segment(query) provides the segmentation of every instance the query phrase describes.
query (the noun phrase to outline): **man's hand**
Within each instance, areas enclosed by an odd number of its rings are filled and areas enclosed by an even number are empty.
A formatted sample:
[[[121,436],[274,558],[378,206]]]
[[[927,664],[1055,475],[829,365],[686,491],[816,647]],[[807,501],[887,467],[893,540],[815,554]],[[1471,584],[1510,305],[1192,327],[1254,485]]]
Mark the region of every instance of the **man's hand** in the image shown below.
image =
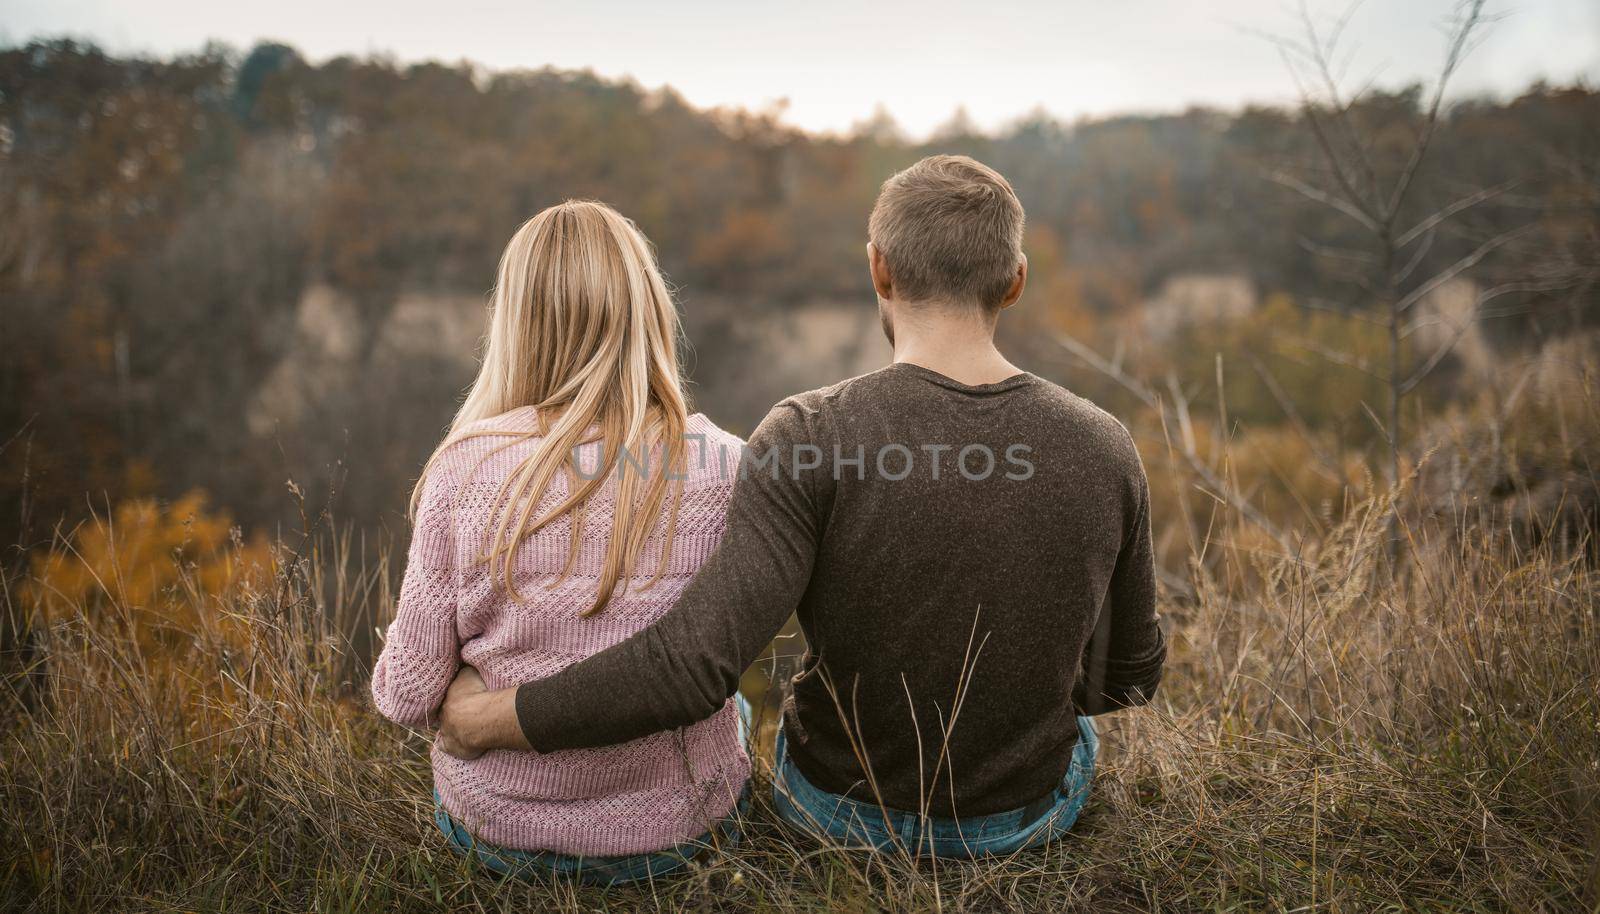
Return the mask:
[[[440,711],[440,727],[436,740],[438,747],[448,754],[464,760],[471,760],[481,755],[486,750],[472,745],[465,739],[467,728],[464,719],[470,717],[474,698],[487,692],[487,687],[478,671],[470,665],[463,665],[447,690],[444,703]]]
[[[489,749],[530,749],[517,720],[515,704],[516,688],[489,691],[477,669],[464,665],[448,689],[440,713],[440,729],[436,739],[437,746],[449,755],[465,760],[475,759]]]

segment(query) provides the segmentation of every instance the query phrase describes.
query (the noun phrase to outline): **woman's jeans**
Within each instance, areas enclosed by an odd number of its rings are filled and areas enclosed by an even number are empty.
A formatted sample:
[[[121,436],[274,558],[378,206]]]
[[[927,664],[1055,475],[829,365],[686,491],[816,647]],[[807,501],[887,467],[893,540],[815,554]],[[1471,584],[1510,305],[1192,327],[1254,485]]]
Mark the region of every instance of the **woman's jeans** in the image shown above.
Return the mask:
[[[1006,854],[1042,844],[1067,832],[1076,821],[1090,790],[1100,743],[1091,718],[1079,716],[1080,735],[1066,773],[1055,791],[1026,807],[1001,813],[956,819],[921,816],[917,813],[890,809],[826,792],[807,781],[787,754],[784,732],[777,735],[774,801],[779,814],[790,823],[845,846],[904,851],[914,855],[959,858]]]
[[[716,845],[731,846],[741,839],[737,820],[748,804],[748,784],[735,812],[700,837],[657,852],[615,857],[583,857],[544,851],[502,848],[476,838],[444,810],[436,790],[434,794],[436,824],[458,852],[477,859],[484,866],[497,873],[531,879],[540,876],[567,876],[585,884],[607,887],[662,877],[681,869]],[[748,746],[751,709],[744,697],[736,694],[741,742]]]

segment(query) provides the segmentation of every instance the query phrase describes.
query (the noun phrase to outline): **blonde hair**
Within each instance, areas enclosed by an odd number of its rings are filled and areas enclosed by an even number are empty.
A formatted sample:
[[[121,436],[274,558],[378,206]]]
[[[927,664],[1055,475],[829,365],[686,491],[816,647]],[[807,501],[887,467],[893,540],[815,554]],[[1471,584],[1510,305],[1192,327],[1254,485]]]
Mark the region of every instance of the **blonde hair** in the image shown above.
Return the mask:
[[[623,578],[629,576],[670,500],[660,564],[646,589],[667,569],[681,494],[687,410],[677,353],[680,319],[646,238],[631,221],[599,201],[568,201],[540,212],[517,229],[501,257],[492,298],[489,331],[481,368],[440,447],[432,455],[411,497],[413,515],[429,471],[444,450],[462,439],[508,433],[497,429],[466,430],[469,424],[529,405],[538,409],[538,429],[522,433],[496,451],[542,435],[534,451],[514,467],[497,494],[498,516],[491,522],[489,544],[478,560],[491,564],[514,599],[513,559],[520,542],[570,513],[573,538],[561,580],[571,573],[577,559],[586,505],[616,467],[624,452],[636,461],[662,452],[656,472],[619,472],[613,523],[596,599],[585,615],[602,610]],[[532,512],[560,472],[570,479],[567,497],[537,518]],[[574,448],[599,440],[602,450],[598,467],[576,471]]]
[[[935,155],[921,160],[884,181],[869,221],[869,238],[887,262],[896,288],[912,301],[942,301],[955,304],[976,303],[988,309],[997,308],[1013,284],[1021,261],[1025,214],[1011,186],[998,172],[967,156]]]

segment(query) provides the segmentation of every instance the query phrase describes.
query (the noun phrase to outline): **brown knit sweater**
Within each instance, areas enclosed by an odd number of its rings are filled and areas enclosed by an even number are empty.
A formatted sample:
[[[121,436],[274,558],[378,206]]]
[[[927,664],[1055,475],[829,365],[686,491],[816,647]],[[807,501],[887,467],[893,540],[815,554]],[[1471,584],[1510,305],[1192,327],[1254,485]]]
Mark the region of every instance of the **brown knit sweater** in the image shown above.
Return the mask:
[[[722,707],[744,672],[794,611],[810,644],[783,715],[789,750],[804,776],[823,789],[939,816],[974,816],[1022,807],[1048,793],[1061,780],[1077,737],[1075,714],[1098,714],[1147,701],[1158,684],[1166,649],[1156,613],[1146,479],[1128,432],[1106,412],[1052,383],[1025,373],[994,384],[966,385],[916,365],[898,364],[778,403],[751,437],[732,497],[725,537],[673,608],[649,628],[546,679],[523,684],[516,699],[520,726],[538,752],[606,745],[701,721]]]

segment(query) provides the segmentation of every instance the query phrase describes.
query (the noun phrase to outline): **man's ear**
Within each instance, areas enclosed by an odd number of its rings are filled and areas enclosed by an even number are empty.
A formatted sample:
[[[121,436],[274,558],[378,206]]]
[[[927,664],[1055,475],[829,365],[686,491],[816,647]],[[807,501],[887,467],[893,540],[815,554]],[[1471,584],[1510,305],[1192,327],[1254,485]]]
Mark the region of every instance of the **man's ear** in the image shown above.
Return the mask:
[[[882,253],[873,243],[868,242],[867,248],[869,260],[869,267],[873,284],[878,297],[887,300],[893,300],[893,283],[889,265]]]
[[[1023,255],[1019,264],[1014,278],[999,306],[1002,309],[1007,308],[1014,304],[1020,299],[1026,284],[1028,269],[1027,257]]]

